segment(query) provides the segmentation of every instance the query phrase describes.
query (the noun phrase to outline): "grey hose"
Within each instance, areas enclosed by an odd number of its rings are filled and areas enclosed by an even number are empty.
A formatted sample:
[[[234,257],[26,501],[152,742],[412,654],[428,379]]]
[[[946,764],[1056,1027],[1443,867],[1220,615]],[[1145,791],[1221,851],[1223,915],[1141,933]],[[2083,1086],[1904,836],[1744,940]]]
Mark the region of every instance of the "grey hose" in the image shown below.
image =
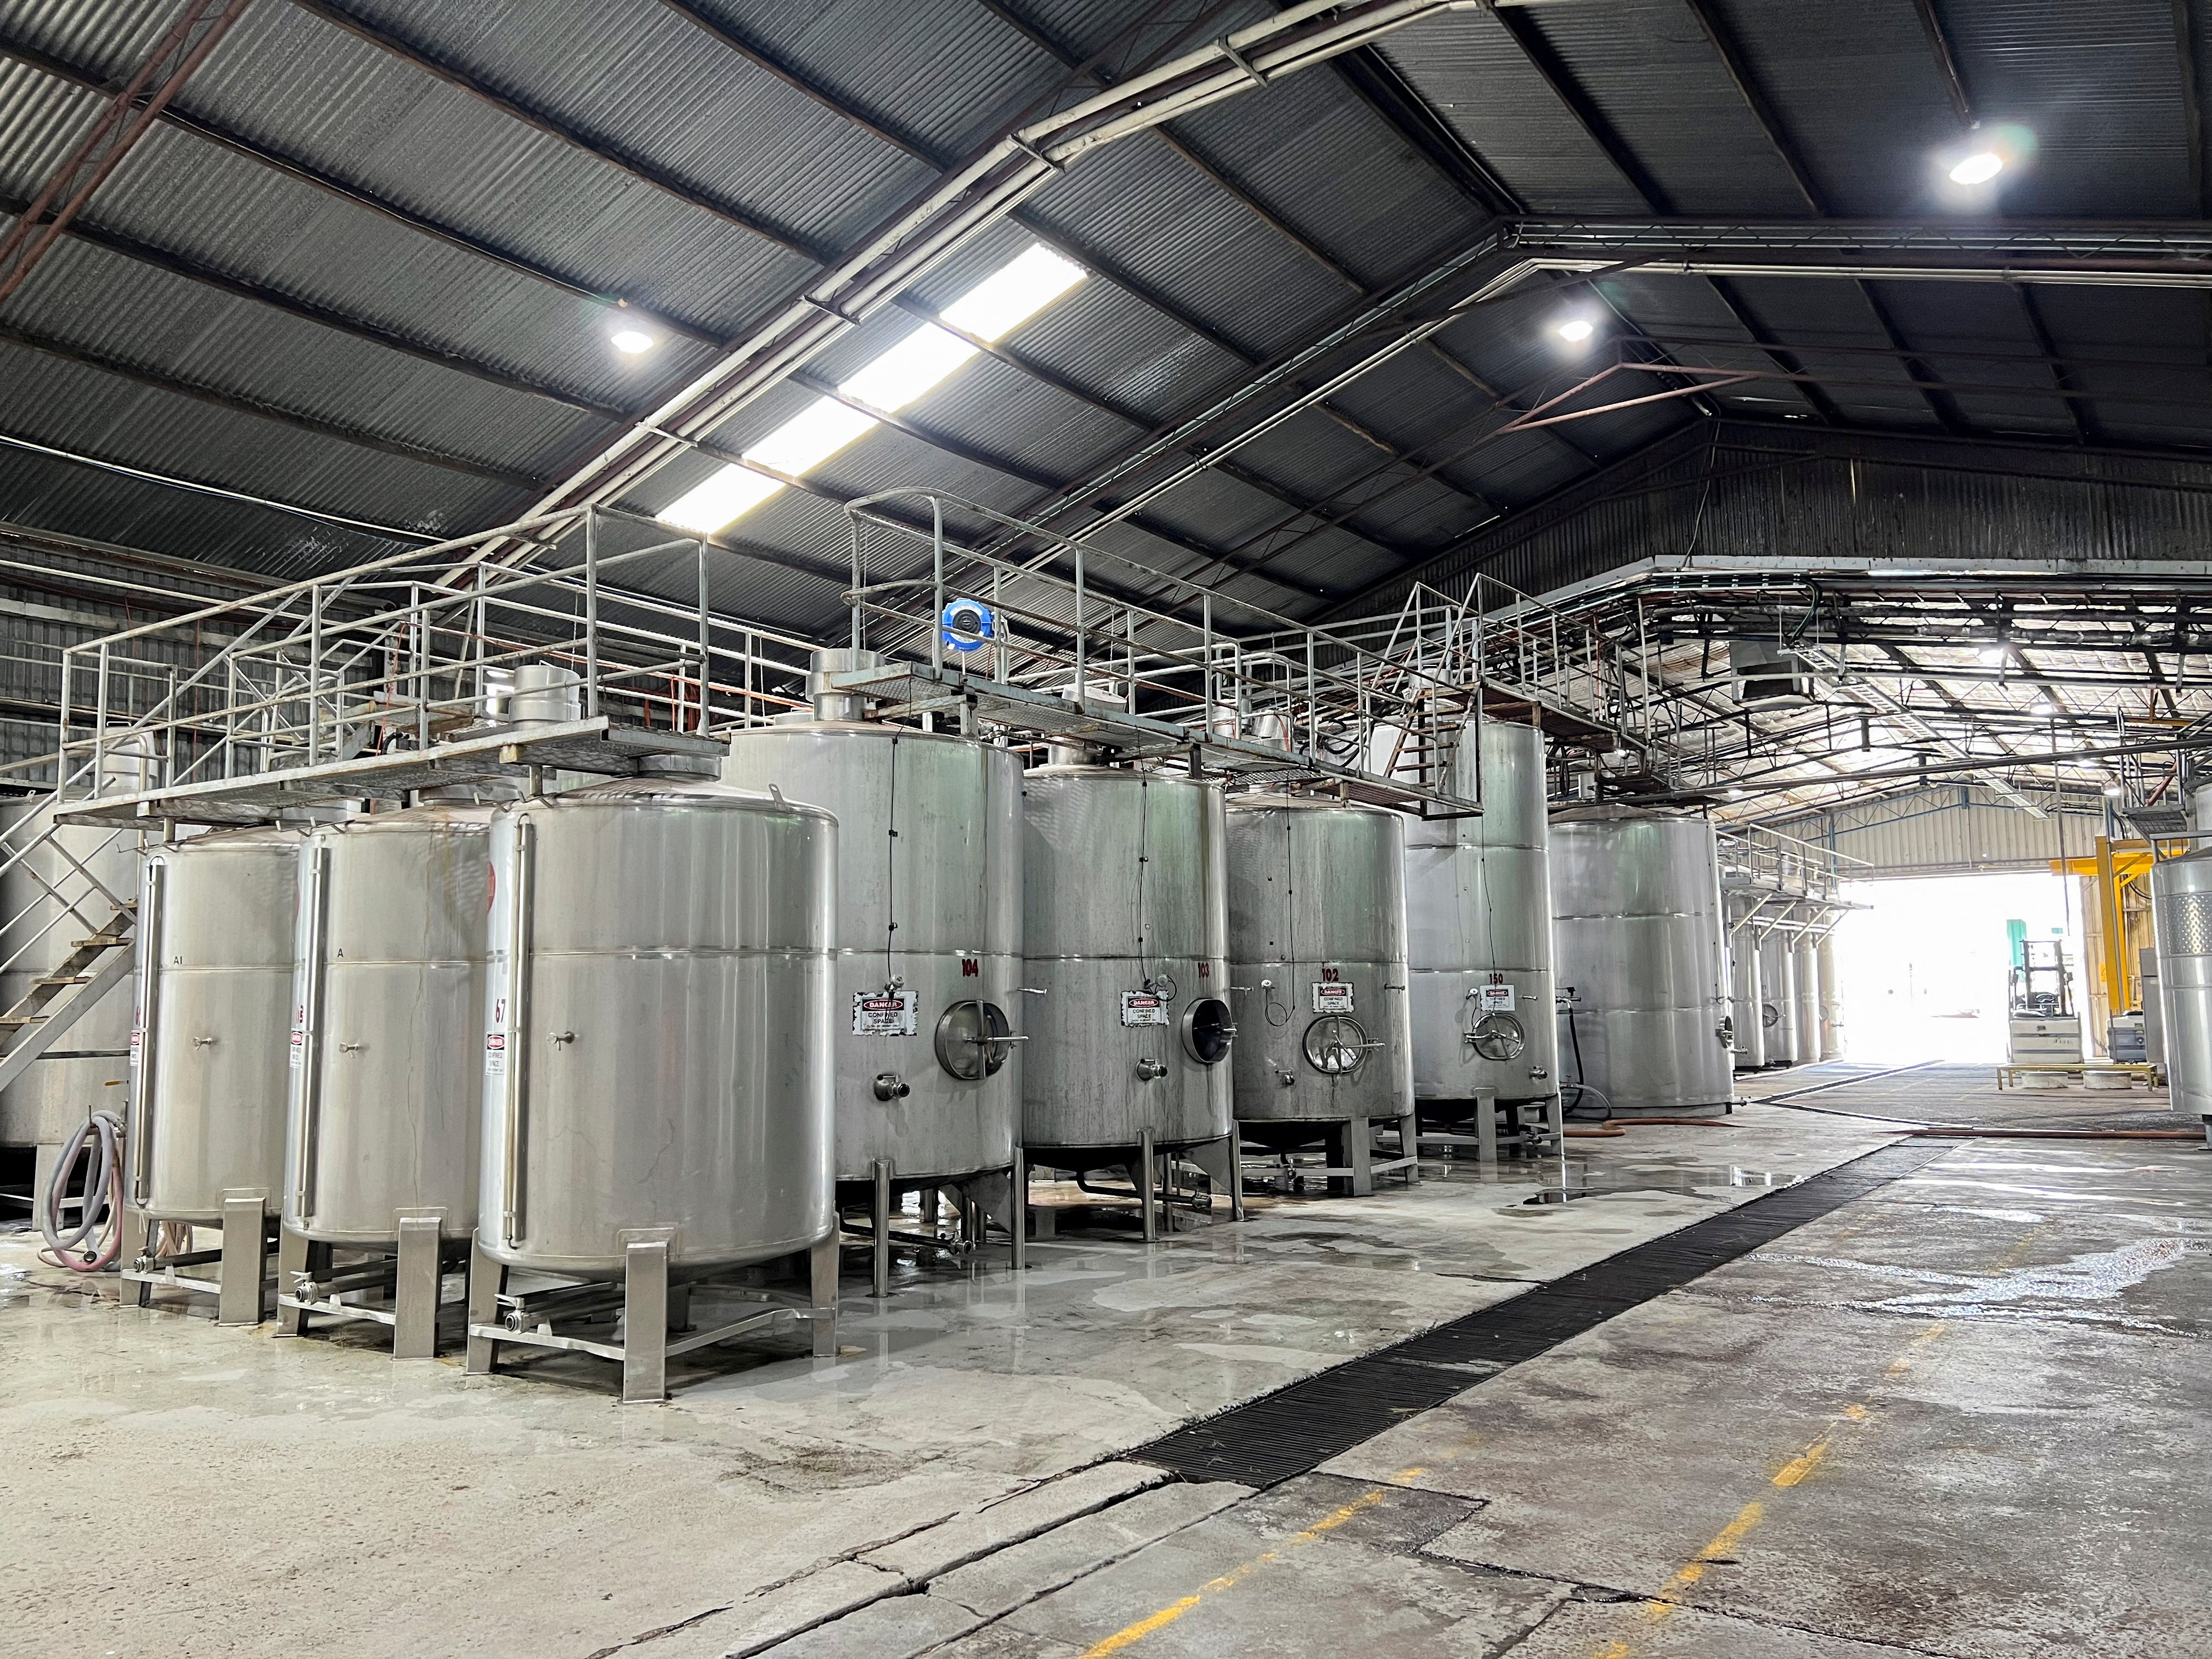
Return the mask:
[[[112,1264],[119,1248],[122,1231],[119,1217],[120,1177],[124,1125],[114,1114],[99,1110],[79,1126],[59,1155],[40,1209],[40,1227],[57,1264],[80,1272],[97,1272]],[[73,1231],[64,1233],[62,1218],[67,1185],[81,1153],[94,1136],[99,1143],[88,1172],[78,1224]],[[85,1254],[74,1255],[97,1235],[104,1219],[112,1217],[116,1222],[114,1238]]]

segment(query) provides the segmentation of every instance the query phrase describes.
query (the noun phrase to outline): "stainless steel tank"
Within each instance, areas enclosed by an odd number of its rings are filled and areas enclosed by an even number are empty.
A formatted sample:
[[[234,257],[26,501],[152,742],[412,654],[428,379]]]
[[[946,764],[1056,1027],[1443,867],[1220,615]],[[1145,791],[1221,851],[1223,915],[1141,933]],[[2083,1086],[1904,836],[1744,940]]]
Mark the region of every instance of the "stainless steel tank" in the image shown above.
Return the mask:
[[[1607,1097],[1600,1102],[1618,1115],[1685,1112],[1724,1104],[1733,1094],[1726,960],[1714,830],[1705,819],[1620,807],[1572,810],[1553,823],[1557,977],[1573,993],[1570,1015],[1583,1078]]]
[[[1230,956],[1239,1019],[1235,1059],[1236,1107],[1239,1127],[1397,1118],[1413,1110],[1413,1064],[1407,989],[1404,820],[1398,813],[1362,805],[1252,794],[1231,801],[1228,811]]]
[[[1221,788],[1183,775],[1076,763],[1038,768],[1024,775],[1023,878],[1026,986],[1045,994],[1029,999],[1024,1077],[1024,1144],[1032,1164],[1088,1168],[1137,1146],[1148,1129],[1158,1147],[1188,1146],[1232,1133],[1231,1054],[1236,1023],[1228,997],[1225,831]]]
[[[1767,930],[1759,940],[1763,1016],[1766,1065],[1774,1066],[1795,1064],[1798,1004],[1796,993],[1796,960],[1790,933],[1778,927]]]
[[[1816,1064],[1820,1057],[1821,1014],[1817,941],[1801,935],[1793,945],[1793,988],[1796,1006],[1792,1054],[1795,1064]]]
[[[271,1211],[281,1203],[301,832],[280,828],[214,833],[147,852],[141,887],[129,1144],[133,1206],[155,1218],[213,1224],[219,1221],[226,1189],[261,1189]]]
[[[1479,778],[1482,813],[1475,817],[1404,820],[1406,937],[1414,1094],[1420,1100],[1466,1101],[1491,1090],[1501,1103],[1544,1098],[1558,1091],[1545,748],[1541,731],[1523,725],[1470,722],[1462,732],[1453,764],[1451,793],[1474,799]]]
[[[1832,931],[1822,934],[1816,951],[1820,1024],[1819,1058],[1824,1061],[1840,1058],[1843,1051],[1843,1020]]]
[[[1734,1066],[1740,1070],[1759,1069],[1768,1063],[1762,1003],[1759,951],[1756,935],[1744,919],[1758,908],[1760,896],[1753,892],[1732,896],[1728,901],[1728,913],[1733,923],[1729,939],[1731,985],[1730,1012],[1735,1042]]]
[[[2172,1110],[2212,1119],[2212,847],[2153,865],[2151,885],[2154,929],[2158,955],[2156,986],[2161,1000],[2161,1032]]]
[[[2166,1047],[2164,1035],[2164,1011],[2156,945],[2142,946],[2138,953],[2142,1006],[2144,1018],[2145,1056],[2148,1062],[2162,1066],[2166,1065]]]
[[[1023,1008],[1021,758],[1011,751],[963,737],[859,721],[816,720],[736,733],[722,771],[725,782],[823,806],[837,816],[842,860],[836,901],[836,1173],[841,1182],[871,1180],[877,1159],[888,1161],[896,1177],[957,1177],[1010,1164],[1019,1124],[1024,1044],[996,1040],[1015,1035],[1029,1011]]]
[[[387,1243],[398,1238],[398,1210],[442,1207],[444,1236],[466,1239],[476,1226],[478,1137],[483,1109],[483,1012],[489,882],[488,805],[432,805],[314,830],[301,848],[283,1218],[286,1226],[312,1240],[340,1244]]]
[[[491,902],[483,1058],[483,1106],[477,1246],[502,1264],[588,1277],[621,1272],[626,1230],[672,1228],[672,1267],[760,1261],[811,1247],[832,1230],[830,1042],[836,828],[830,812],[691,778],[627,779],[501,807],[490,824]]]
[[[58,810],[51,796],[11,805],[0,860],[21,851],[0,878],[0,1007],[11,1008],[31,992],[34,980],[55,971],[78,941],[113,920],[112,900],[130,904],[138,893],[141,864],[138,831],[106,826],[61,826],[51,840],[41,841]],[[72,1023],[47,1056],[33,1063],[22,1079],[0,1093],[0,1145],[58,1146],[96,1110],[121,1111],[127,1086],[134,981],[127,975]]]

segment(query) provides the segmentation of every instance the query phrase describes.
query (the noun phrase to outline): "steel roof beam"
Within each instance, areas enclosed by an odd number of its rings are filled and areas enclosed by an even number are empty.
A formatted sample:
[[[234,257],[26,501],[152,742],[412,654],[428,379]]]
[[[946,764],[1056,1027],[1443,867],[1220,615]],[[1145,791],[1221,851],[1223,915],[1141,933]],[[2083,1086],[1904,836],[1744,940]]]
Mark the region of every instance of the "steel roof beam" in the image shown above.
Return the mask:
[[[108,102],[0,239],[0,305],[17,290],[207,58],[249,3],[249,0],[189,0],[131,78],[108,97]]]
[[[1065,489],[1065,482],[1005,457],[967,443],[904,415],[885,412],[848,397],[827,380],[803,370],[793,375],[793,383],[861,413],[944,454],[1048,492]],[[1237,560],[1233,551],[1197,541],[1158,522],[1133,517],[1130,526],[1146,535],[1212,563],[1224,564],[1238,574],[1255,574],[1284,591],[1309,599],[1325,597],[1322,592],[1304,584],[1262,573],[1253,562]],[[1413,555],[1381,544],[1403,559]]]
[[[532,380],[527,380],[463,355],[410,341],[379,325],[207,267],[183,255],[155,247],[118,233],[103,229],[81,218],[70,226],[65,234],[154,269],[294,316],[308,322],[407,355],[514,392],[559,404],[610,422],[627,423],[630,418],[627,410]],[[21,214],[25,205],[20,199],[0,197],[0,214]]]
[[[113,358],[66,342],[1,324],[0,340],[155,389],[320,436],[521,489],[543,487],[544,478],[430,447],[386,437],[199,382],[190,380]]]
[[[735,341],[727,356],[575,471],[546,501],[556,506],[615,500],[644,476],[791,373],[832,339],[881,308],[945,256],[1007,213],[1056,173],[1100,148],[1288,74],[1304,70],[1409,22],[1474,3],[1476,0],[1346,0],[1343,4],[1304,3],[1290,13],[1232,31],[1218,42],[1134,75],[1109,91],[1056,111],[1003,137],[893,215],[835,265]]]
[[[622,295],[601,292],[589,283],[488,242],[249,139],[212,121],[181,110],[173,103],[160,113],[162,124],[218,146],[245,159],[434,240],[574,297],[623,310],[656,329],[709,345],[720,345],[723,337],[716,331],[635,303]],[[108,85],[93,72],[0,34],[0,58],[18,62],[82,90],[101,94]]]
[[[2054,386],[2063,398],[2077,436],[2084,446],[2095,446],[2105,441],[2086,393],[2072,368],[2062,357],[2033,289],[2023,285],[2014,289],[2024,319],[2049,369]]]
[[[1912,0],[1940,76],[1961,123],[1971,128],[1978,125],[1971,95],[1934,0]]]
[[[561,120],[508,95],[426,49],[356,15],[332,0],[289,0],[292,4],[507,115],[511,118],[557,141],[592,155],[609,167],[660,192],[785,250],[819,263],[834,257],[834,252],[754,212],[720,200],[617,145],[586,136]]]

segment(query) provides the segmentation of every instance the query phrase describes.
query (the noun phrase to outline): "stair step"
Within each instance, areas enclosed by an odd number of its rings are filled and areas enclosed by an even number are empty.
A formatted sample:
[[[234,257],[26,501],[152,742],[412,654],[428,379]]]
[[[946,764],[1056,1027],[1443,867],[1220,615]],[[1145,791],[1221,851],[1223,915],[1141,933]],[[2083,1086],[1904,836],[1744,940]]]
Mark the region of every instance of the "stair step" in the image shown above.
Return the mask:
[[[0,1026],[18,1026],[43,1022],[50,1017],[45,1012],[21,1016],[12,1015],[0,1016]]]
[[[83,984],[90,982],[90,975],[47,975],[39,977],[31,982],[36,986],[63,986]]]

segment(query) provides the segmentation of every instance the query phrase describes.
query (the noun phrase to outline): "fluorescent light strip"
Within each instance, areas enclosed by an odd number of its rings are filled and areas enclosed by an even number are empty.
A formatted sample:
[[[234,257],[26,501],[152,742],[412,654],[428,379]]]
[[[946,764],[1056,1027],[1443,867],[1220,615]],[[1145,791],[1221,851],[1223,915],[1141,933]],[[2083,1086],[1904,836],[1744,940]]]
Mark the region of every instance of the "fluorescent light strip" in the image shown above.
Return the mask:
[[[978,348],[950,329],[994,344],[1072,289],[1087,273],[1040,244],[1033,246],[939,312],[945,327],[925,323],[838,385],[842,396],[886,415],[898,412],[926,396],[978,354]],[[742,453],[744,459],[791,477],[805,475],[881,422],[833,397],[821,397]],[[659,520],[681,529],[712,535],[782,489],[780,480],[744,466],[726,465],[659,512]]]

